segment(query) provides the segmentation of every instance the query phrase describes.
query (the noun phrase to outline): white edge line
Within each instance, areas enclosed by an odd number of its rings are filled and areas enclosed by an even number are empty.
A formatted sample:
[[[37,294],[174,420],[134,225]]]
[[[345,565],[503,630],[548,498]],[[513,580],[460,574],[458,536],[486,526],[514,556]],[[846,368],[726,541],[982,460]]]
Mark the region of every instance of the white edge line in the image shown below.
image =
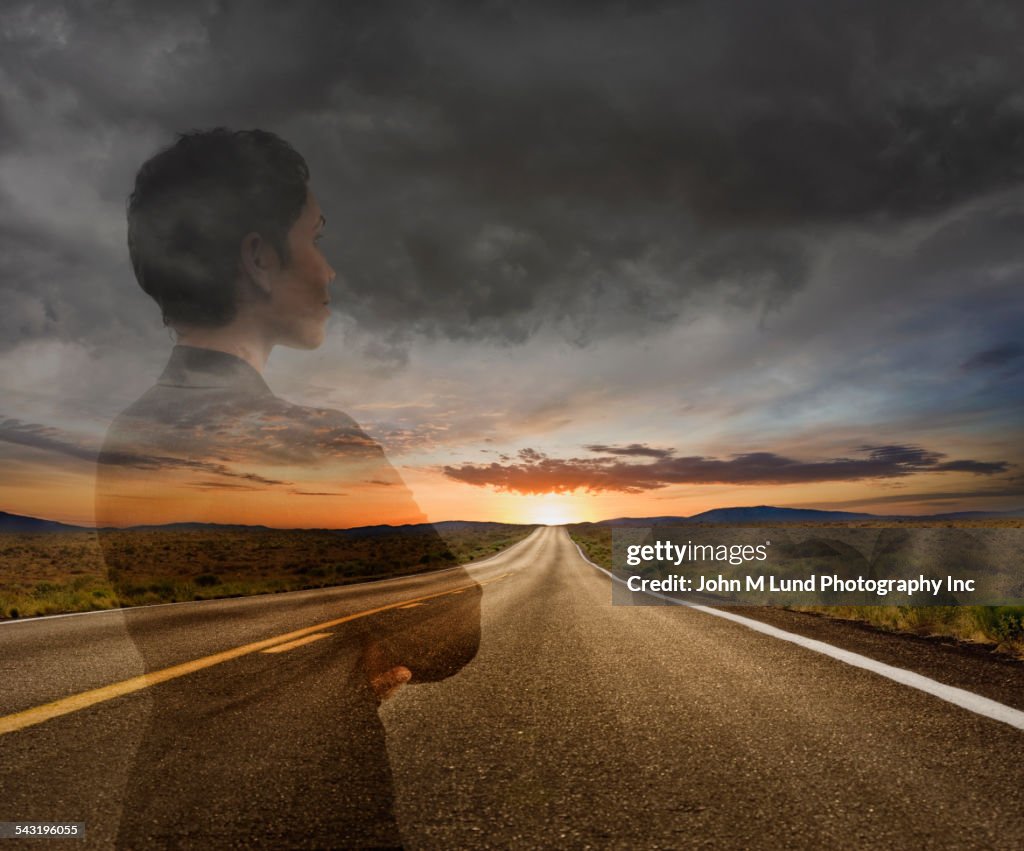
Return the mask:
[[[138,610],[147,610],[170,606],[196,606],[209,603],[223,603],[230,600],[236,600],[278,598],[290,594],[309,594],[314,592],[356,588],[429,575],[436,575],[461,569],[476,568],[509,553],[527,542],[546,526],[538,526],[533,532],[511,546],[481,560],[432,571],[427,571],[403,576],[310,589],[298,589],[291,591],[196,600],[191,600],[94,610],[0,620],[0,627],[36,622],[49,619],[77,617],[89,615],[108,615]]]
[[[740,624],[750,629],[822,654],[855,667],[864,669],[909,687],[926,693],[979,715],[1004,723],[1024,731],[1024,712],[969,691],[948,685],[922,675],[878,661],[854,652],[842,649],[821,641],[798,635],[758,621],[703,605],[682,601],[653,591],[641,591],[649,596],[687,607]],[[615,582],[626,585],[623,580],[590,560],[583,552],[579,544],[570,538],[582,559]]]

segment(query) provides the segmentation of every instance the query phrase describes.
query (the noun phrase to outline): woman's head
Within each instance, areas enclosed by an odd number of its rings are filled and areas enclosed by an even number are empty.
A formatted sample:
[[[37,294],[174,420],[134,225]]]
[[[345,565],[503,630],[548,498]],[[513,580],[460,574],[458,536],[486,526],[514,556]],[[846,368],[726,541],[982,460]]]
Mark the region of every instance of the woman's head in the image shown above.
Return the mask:
[[[276,134],[261,130],[237,131],[220,128],[183,134],[172,145],[156,154],[140,167],[128,205],[128,245],[133,268],[139,284],[160,306],[165,324],[178,328],[217,328],[232,322],[246,293],[239,289],[247,284],[245,255],[276,258],[275,282],[284,281],[292,266],[295,231],[301,219],[320,218],[319,207],[308,188],[309,170],[302,156]],[[322,260],[325,269],[312,269],[310,257],[304,257],[304,276],[334,274]],[[276,306],[288,308],[288,298]],[[314,344],[311,339],[290,342]],[[268,305],[274,293],[267,291]]]

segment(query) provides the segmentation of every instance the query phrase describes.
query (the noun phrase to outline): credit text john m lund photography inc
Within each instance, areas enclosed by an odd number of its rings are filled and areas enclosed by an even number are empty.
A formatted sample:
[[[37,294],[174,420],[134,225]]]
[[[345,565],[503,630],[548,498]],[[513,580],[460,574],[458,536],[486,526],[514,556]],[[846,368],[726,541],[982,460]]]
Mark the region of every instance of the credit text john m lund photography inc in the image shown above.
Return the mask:
[[[480,0],[73,2],[0,2],[0,851],[19,849],[1024,849],[1024,60],[1024,5],[1008,0],[715,0]]]

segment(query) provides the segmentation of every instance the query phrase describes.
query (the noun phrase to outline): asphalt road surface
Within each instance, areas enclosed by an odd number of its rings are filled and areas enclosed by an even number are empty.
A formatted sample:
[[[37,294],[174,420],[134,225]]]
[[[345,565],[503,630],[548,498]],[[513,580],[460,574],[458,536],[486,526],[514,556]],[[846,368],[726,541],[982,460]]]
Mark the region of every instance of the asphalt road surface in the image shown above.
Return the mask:
[[[699,610],[676,606],[611,606],[611,580],[582,559],[563,528],[544,528],[503,554],[471,568],[348,588],[0,624],[0,821],[84,821],[86,840],[0,840],[0,851],[8,847],[344,847],[361,842],[417,848],[507,847],[732,848],[1024,848],[1024,731],[863,668]],[[1024,709],[1024,665],[985,654],[793,613],[746,609],[745,615],[974,693],[1008,708]],[[402,687],[366,720],[353,715],[351,693],[367,637],[464,614],[477,585],[482,589],[479,650],[456,674]],[[348,833],[346,809],[387,810],[378,835]],[[346,760],[378,769],[338,771]]]

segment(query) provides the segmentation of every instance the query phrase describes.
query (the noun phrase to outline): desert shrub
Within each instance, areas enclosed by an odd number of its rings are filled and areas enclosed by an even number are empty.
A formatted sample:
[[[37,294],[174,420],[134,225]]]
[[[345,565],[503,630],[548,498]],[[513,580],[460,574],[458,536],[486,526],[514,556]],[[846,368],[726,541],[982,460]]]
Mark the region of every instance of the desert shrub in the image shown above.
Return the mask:
[[[995,607],[988,606],[984,607],[975,607],[973,612],[975,621],[979,629],[985,634],[991,638],[1001,642],[1024,640],[1024,606],[1015,606]]]
[[[221,583],[220,577],[215,574],[209,573],[205,573],[195,577],[194,584],[200,587],[210,587],[218,585]]]

